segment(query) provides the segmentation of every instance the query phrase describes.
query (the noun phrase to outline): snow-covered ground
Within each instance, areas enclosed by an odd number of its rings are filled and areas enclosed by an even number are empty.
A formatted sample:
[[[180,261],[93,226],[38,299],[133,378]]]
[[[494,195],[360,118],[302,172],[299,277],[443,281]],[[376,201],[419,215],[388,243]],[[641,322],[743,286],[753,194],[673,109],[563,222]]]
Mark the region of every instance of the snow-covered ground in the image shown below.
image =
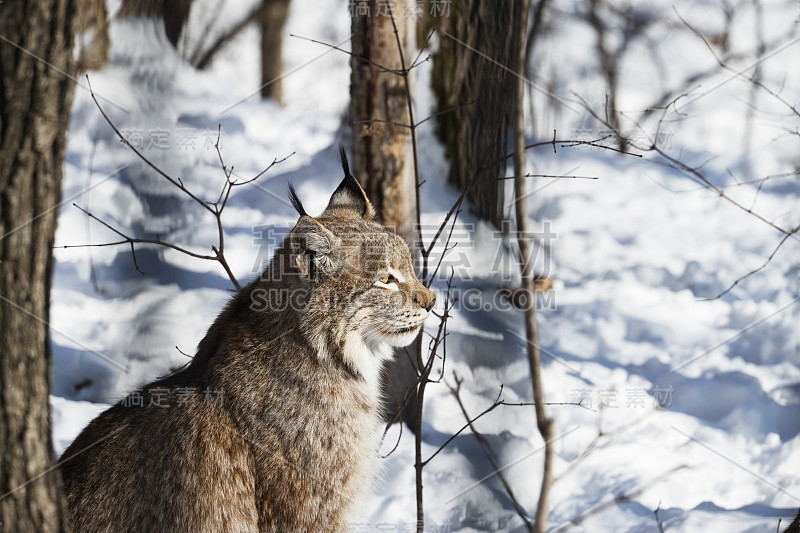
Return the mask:
[[[641,159],[589,147],[529,150],[528,171],[536,174],[588,176],[597,180],[530,178],[530,223],[540,240],[536,267],[554,277],[555,289],[542,299],[538,315],[547,402],[582,404],[548,406],[557,434],[549,531],[657,531],[655,509],[666,531],[772,531],[800,505],[800,274],[798,238],[790,237],[765,267],[716,300],[734,281],[764,263],[784,236],[765,221],[787,228],[800,224],[797,133],[800,74],[795,65],[800,43],[792,33],[758,64],[759,81],[787,103],[750,84],[759,21],[769,43],[796,27],[800,8],[795,2],[766,2],[759,16],[750,3],[738,5],[731,32],[732,68],[683,82],[717,64],[705,44],[680,21],[678,14],[709,37],[725,25],[716,4],[682,2],[673,8],[658,1],[647,9],[655,22],[651,41],[635,41],[619,56],[622,127],[644,146],[655,133],[660,112],[649,116],[639,112],[666,92],[687,93],[666,115],[658,140],[670,156],[700,167],[707,178],[764,221],[739,208],[649,151]],[[310,213],[320,212],[340,177],[335,146],[350,135],[340,125],[348,103],[349,56],[288,34],[349,46],[348,4],[343,1],[292,0],[285,47],[284,107],[258,99],[258,33],[247,29],[204,73],[187,66],[150,21],[114,22],[111,65],[89,76],[102,106],[119,128],[149,157],[203,199],[215,200],[225,180],[214,148],[220,124],[222,157],[241,179],[252,177],[274,160],[293,154],[251,186],[236,188],[224,213],[226,255],[238,280],[248,280],[264,266],[281,232],[297,218],[286,199],[286,182],[292,181]],[[137,247],[138,274],[128,246],[57,249],[51,316],[54,348],[53,414],[56,451],[60,454],[91,418],[141,384],[185,362],[229,295],[231,283],[218,264],[159,248]],[[204,254],[217,242],[214,218],[146,167],[116,139],[85,90],[76,89],[56,245],[114,242],[120,238],[72,206],[73,202],[128,234],[167,240]],[[512,241],[465,210],[454,230],[455,249],[446,257],[460,298],[448,326],[446,381],[453,385],[453,370],[463,379],[461,398],[472,416],[490,406],[500,391],[508,403],[532,401],[522,316],[496,293],[519,282]],[[426,531],[519,531],[523,524],[474,437],[466,430],[425,467]],[[578,104],[577,93],[602,114],[602,79],[590,68],[595,44],[590,26],[568,16],[538,44],[534,82],[555,92],[558,100],[531,92],[540,112],[529,141],[548,140],[556,128],[560,138],[600,138],[604,129]],[[478,422],[518,500],[532,514],[541,480],[542,446],[531,407],[500,406]],[[402,530],[415,526],[414,435],[403,431],[358,530]],[[448,168],[429,121],[420,131],[423,225],[436,227],[459,194],[444,181]],[[460,408],[444,383],[427,389],[423,437],[424,459],[465,424]],[[184,51],[247,12],[248,3],[197,1]],[[417,116],[430,114],[429,64],[418,69]],[[567,2],[554,8],[554,17],[585,8]],[[384,442],[384,454],[393,447],[400,429],[395,425]],[[444,277],[433,284],[444,302]]]

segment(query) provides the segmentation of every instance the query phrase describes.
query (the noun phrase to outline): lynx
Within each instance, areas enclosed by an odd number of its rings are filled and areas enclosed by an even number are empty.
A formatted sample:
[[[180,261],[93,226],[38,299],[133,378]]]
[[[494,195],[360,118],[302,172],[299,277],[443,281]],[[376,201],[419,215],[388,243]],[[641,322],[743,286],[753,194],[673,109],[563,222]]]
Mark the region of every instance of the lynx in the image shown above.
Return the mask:
[[[81,532],[170,531],[179,532],[344,531],[357,513],[377,468],[380,433],[381,368],[394,348],[412,343],[435,302],[435,295],[415,278],[408,245],[399,237],[373,220],[373,208],[350,170],[342,148],[343,179],[320,217],[309,217],[290,185],[290,198],[300,217],[263,274],[236,294],[208,330],[191,362],[185,367],[142,388],[138,396],[130,395],[94,419],[64,453],[61,462],[72,530]]]
[[[800,533],[800,510],[799,508],[797,514],[791,524],[785,529],[783,533]]]

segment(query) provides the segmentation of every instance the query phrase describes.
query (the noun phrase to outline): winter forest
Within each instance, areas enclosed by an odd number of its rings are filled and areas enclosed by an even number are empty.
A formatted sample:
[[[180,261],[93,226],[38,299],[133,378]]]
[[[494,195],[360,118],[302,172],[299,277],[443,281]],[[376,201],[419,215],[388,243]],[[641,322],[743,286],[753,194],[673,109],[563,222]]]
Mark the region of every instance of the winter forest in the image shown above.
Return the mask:
[[[436,299],[412,344],[397,348],[381,374],[380,427],[374,479],[348,517],[344,531],[489,532],[800,532],[800,419],[800,4],[795,0],[630,1],[626,0],[4,0],[0,2],[0,533],[71,530],[62,472],[65,451],[94,418],[111,407],[186,410],[187,397],[207,407],[235,400],[231,387],[186,388],[160,398],[150,383],[190,365],[206,332],[229,300],[260,276],[301,219],[289,184],[310,218],[322,216],[342,181],[341,147],[378,220],[408,243],[417,279]],[[265,347],[284,333],[264,332]],[[387,274],[377,285],[402,284]],[[96,454],[95,441],[78,455]]]

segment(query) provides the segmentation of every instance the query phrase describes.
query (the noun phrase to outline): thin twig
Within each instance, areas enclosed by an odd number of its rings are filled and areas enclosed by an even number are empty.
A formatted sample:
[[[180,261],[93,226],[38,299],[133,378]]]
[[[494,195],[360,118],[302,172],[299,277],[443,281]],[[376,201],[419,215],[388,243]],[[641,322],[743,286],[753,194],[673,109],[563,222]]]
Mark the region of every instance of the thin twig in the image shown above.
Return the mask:
[[[491,465],[498,478],[503,486],[517,513],[521,518],[529,531],[532,531],[533,523],[515,495],[510,485],[503,474],[500,466],[495,458],[488,441],[476,428],[466,409],[460,396],[460,391],[463,380],[453,371],[453,376],[456,383],[455,387],[448,385],[449,389],[455,398],[469,427]]]
[[[127,146],[144,162],[169,182],[175,186],[209,211],[213,213],[213,209],[207,205],[204,201],[197,197],[178,180],[176,180],[164,172],[161,168],[156,165],[140,152],[119,130],[111,120],[100,105],[93,90],[87,73],[86,77],[89,88],[90,94],[102,116],[117,135],[123,144]]]
[[[497,408],[503,406],[515,407],[530,406],[535,406],[535,402],[507,402],[500,399],[504,386],[501,384],[500,390],[496,398],[491,405],[482,412],[471,419],[473,423]],[[424,461],[422,463],[424,467],[440,453],[456,438],[465,430],[471,426],[465,423],[457,432],[452,435]],[[590,410],[592,410],[580,403],[564,402],[545,402],[544,405],[557,406],[566,406],[579,407]]]
[[[476,183],[477,179],[483,172],[492,168],[497,165],[505,163],[505,161],[514,156],[514,151],[496,161],[477,170],[466,184],[458,198],[446,215],[427,249],[423,248],[423,257],[429,255],[452,216],[460,212],[460,208],[472,186]],[[552,146],[555,151],[557,146],[566,147],[574,147],[582,145],[586,145],[617,152],[621,151],[613,147],[600,144],[606,137],[599,138],[591,141],[568,139],[557,139],[557,131],[554,129],[554,135],[552,140],[533,143],[525,146],[525,150],[546,146]],[[630,155],[636,157],[642,157],[642,155],[629,152],[621,152],[626,155]],[[420,242],[422,242],[421,235]]]
[[[657,507],[654,512],[655,518],[659,533],[664,533],[664,530],[663,523],[659,517],[658,513],[660,509],[660,501]]]
[[[800,117],[800,110],[795,106],[767,87],[754,77],[748,77],[744,75],[744,72],[758,65],[761,61],[741,71],[736,71],[723,61],[715,52],[707,40],[700,31],[687,22],[680,14],[677,8],[673,4],[672,8],[676,15],[683,24],[702,41],[720,67],[734,73],[736,77],[740,77],[751,83],[756,87],[765,91],[787,107],[795,116]],[[767,47],[766,43],[760,40],[757,56],[762,58]]]
[[[694,167],[669,154],[654,141],[648,149],[654,151],[671,164],[674,169],[681,171],[696,181],[704,185],[715,193],[721,198],[773,228],[785,234],[788,233],[792,234],[800,231],[800,225],[790,228],[785,228],[776,224],[753,210],[746,207],[726,194],[724,190],[712,182],[700,172],[701,167]],[[576,96],[587,111],[607,127],[611,128],[611,125],[606,122],[596,114],[583,98],[576,94]],[[677,100],[668,105],[674,105]]]
[[[535,174],[527,173],[521,177],[535,177],[548,178],[571,179],[577,179],[598,180],[600,177],[590,176],[568,175]],[[498,181],[515,179],[515,176],[498,177]]]
[[[110,246],[124,244],[130,245],[135,268],[138,272],[145,274],[140,268],[135,253],[135,244],[154,244],[170,248],[195,258],[217,261],[221,266],[234,286],[238,291],[241,287],[224,255],[224,226],[222,220],[222,214],[229,201],[232,189],[237,186],[245,185],[253,182],[262,176],[275,165],[284,161],[292,156],[294,152],[281,159],[276,158],[263,170],[250,179],[238,182],[231,179],[234,169],[232,165],[229,169],[223,159],[220,147],[221,132],[221,124],[218,128],[218,135],[215,147],[221,167],[225,176],[225,181],[215,202],[203,201],[186,187],[180,177],[176,179],[170,176],[146,157],[123,135],[100,105],[94,93],[88,75],[86,77],[91,96],[103,117],[119,138],[123,144],[127,146],[144,162],[151,168],[214,216],[217,229],[217,244],[210,246],[215,255],[205,255],[192,252],[185,248],[162,240],[158,237],[154,239],[143,239],[130,237],[95,216],[85,209],[73,204],[90,217],[99,222],[124,239],[116,242],[92,245],[67,245],[62,248],[101,246]]]
[[[163,241],[159,238],[155,239],[147,239],[133,238],[123,233],[94,215],[90,212],[74,203],[72,205],[85,213],[88,217],[97,221],[110,230],[125,240],[108,243],[79,245],[69,245],[57,246],[57,248],[73,248],[94,247],[113,246],[123,244],[130,244],[136,269],[140,274],[145,274],[139,267],[136,260],[134,244],[154,244],[170,248],[195,258],[210,260],[217,260],[217,256],[202,255],[165,241]]]
[[[597,505],[585,511],[572,519],[566,524],[556,529],[553,533],[560,533],[567,530],[574,525],[578,525],[591,516],[598,514],[621,503],[630,502],[654,485],[662,481],[668,476],[673,473],[688,467],[686,464],[681,464],[664,472],[650,481],[637,487],[632,491],[620,493],[615,496],[609,501]]]
[[[191,359],[192,359],[195,357],[183,351],[176,345],[175,347],[178,352],[187,357]]]
[[[289,34],[289,36],[324,46],[344,53],[360,61],[368,64],[383,72],[403,76],[403,70],[391,69],[384,66],[369,59],[352,53],[352,52],[332,44],[301,36],[294,34]]]
[[[246,16],[217,38],[207,50],[200,57],[201,50],[200,45],[194,52],[189,62],[198,69],[203,70],[209,65],[214,56],[223,46],[229,42],[247,26],[257,20],[266,10],[269,6],[269,2],[262,2],[259,6],[254,9]]]
[[[764,269],[773,259],[778,251],[789,238],[794,236],[794,233],[786,233],[764,263],[758,267],[743,275],[738,278],[729,286],[724,290],[712,298],[705,299],[702,301],[708,301],[720,299],[732,290],[741,282]]]

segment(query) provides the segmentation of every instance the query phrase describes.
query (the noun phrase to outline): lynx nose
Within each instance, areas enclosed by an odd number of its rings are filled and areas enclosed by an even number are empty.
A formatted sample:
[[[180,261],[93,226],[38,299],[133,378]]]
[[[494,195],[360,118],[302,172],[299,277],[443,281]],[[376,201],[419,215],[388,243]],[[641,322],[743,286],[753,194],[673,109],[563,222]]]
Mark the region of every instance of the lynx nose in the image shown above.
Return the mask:
[[[419,305],[425,309],[426,311],[430,311],[433,307],[435,303],[436,299],[435,294],[431,291],[425,287],[424,291],[419,291],[414,294],[414,301]]]
[[[428,303],[426,304],[425,309],[426,311],[430,311],[433,307],[436,301],[436,299],[435,295],[432,295],[432,297]]]

